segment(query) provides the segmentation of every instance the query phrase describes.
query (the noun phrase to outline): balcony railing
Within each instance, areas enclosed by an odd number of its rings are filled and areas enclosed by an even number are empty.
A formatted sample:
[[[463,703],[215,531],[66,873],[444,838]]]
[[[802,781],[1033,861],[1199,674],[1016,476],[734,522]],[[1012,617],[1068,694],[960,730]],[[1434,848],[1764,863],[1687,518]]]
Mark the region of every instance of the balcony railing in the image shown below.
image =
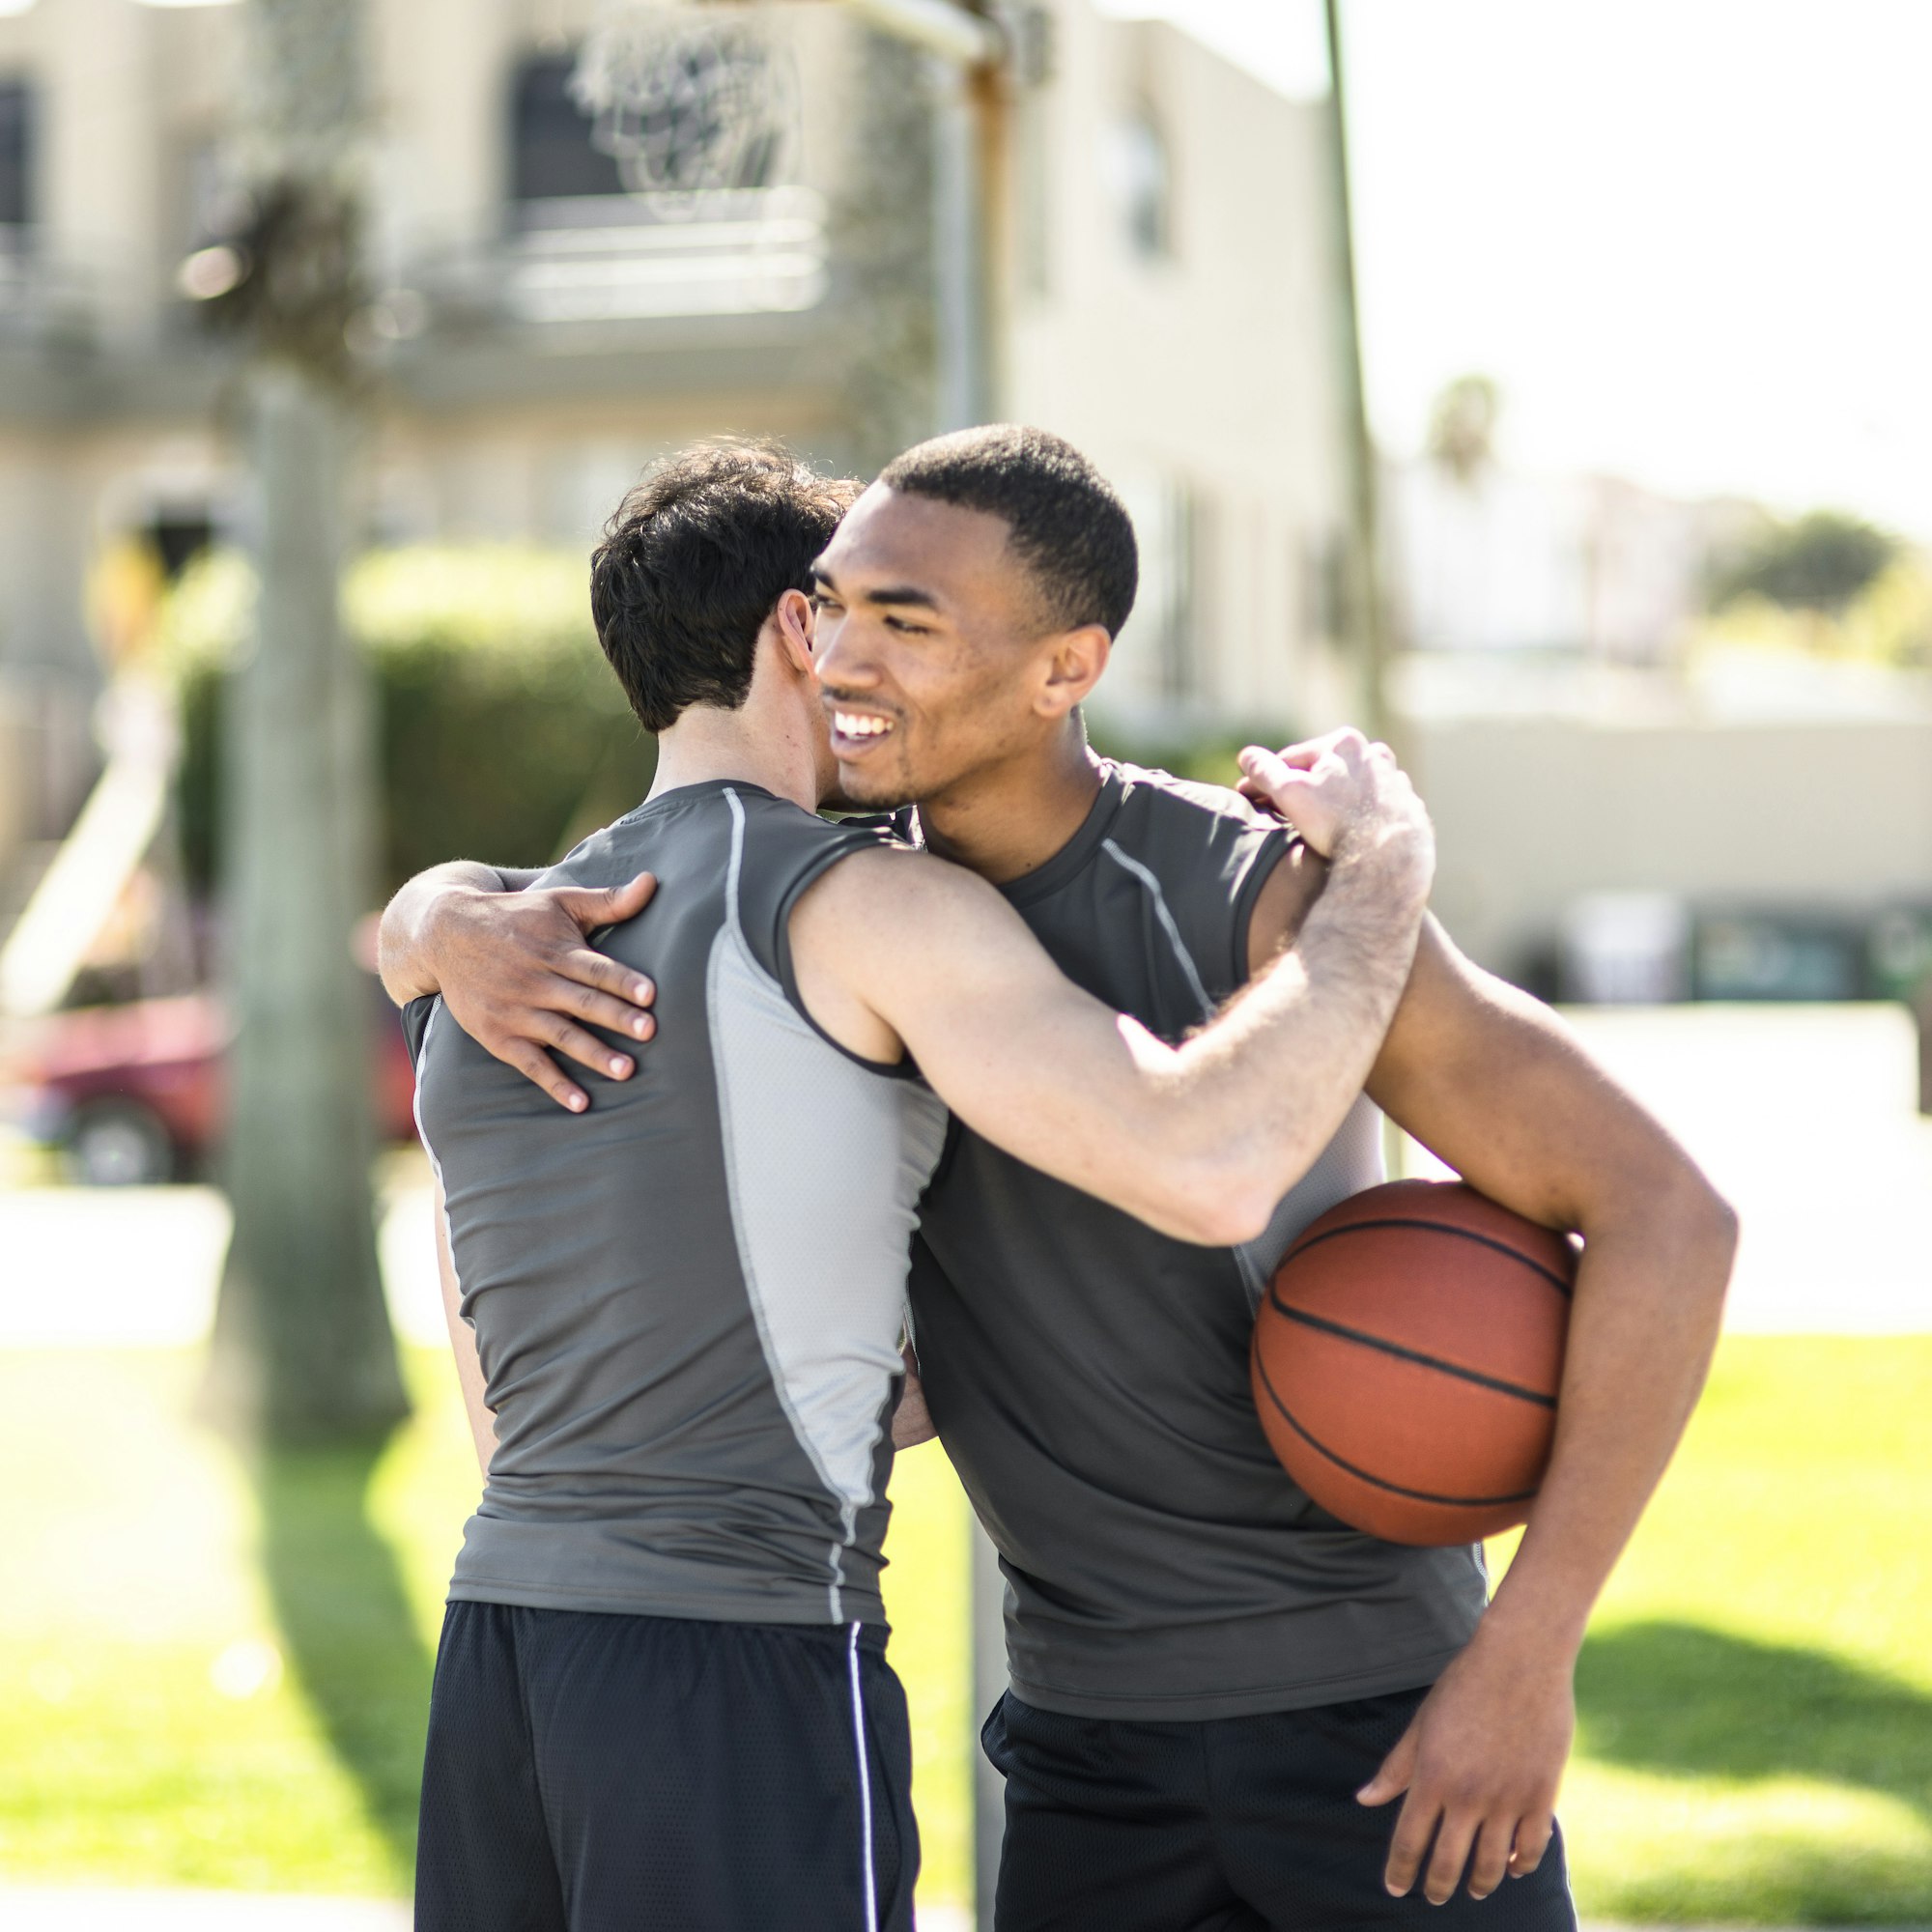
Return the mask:
[[[824,298],[828,278],[824,202],[813,189],[785,188],[710,192],[660,202],[605,196],[520,203],[513,232],[497,242],[432,255],[407,277],[436,325],[495,324],[536,325],[589,324],[810,310]]]
[[[97,279],[71,262],[49,258],[38,244],[41,239],[30,227],[0,225],[0,339],[40,343],[86,339],[93,334],[98,298]]]

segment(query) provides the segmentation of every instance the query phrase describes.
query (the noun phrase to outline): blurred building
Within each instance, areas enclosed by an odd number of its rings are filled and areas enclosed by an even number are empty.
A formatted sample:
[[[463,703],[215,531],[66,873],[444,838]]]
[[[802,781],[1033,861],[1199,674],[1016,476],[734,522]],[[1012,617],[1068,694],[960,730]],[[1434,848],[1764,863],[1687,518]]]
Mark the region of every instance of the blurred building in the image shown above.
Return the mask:
[[[1408,652],[1396,666],[1391,694],[1441,838],[1435,910],[1478,961],[1548,991],[1593,1002],[1703,998],[1849,998],[1908,994],[1932,969],[1932,681],[1920,672],[1774,650],[1690,648],[1716,563],[1764,516],[1747,502],[1677,500],[1611,478],[1536,478],[1492,465],[1463,480],[1432,460],[1392,470],[1386,486],[1395,582]]]
[[[1388,535],[1403,634],[1412,648],[1426,652],[1561,652],[1599,662],[1652,666],[1671,663],[1689,627],[1705,610],[1713,564],[1764,520],[1760,508],[1735,499],[1681,500],[1607,475],[1543,476],[1488,464],[1464,477],[1435,460],[1422,459],[1391,469],[1386,479]]]
[[[371,0],[375,293],[355,343],[372,382],[367,539],[531,538],[584,546],[646,460],[686,439],[723,431],[776,434],[827,463],[867,467],[932,426],[929,76],[916,56],[871,37],[834,0],[704,15],[570,0]],[[1325,278],[1331,255],[1321,107],[1289,102],[1167,25],[1103,20],[1082,0],[1030,12],[1012,111],[1006,410],[1068,434],[1122,484],[1143,530],[1147,588],[1111,686],[1116,708],[1140,724],[1319,712],[1333,680],[1321,589],[1341,515]],[[21,893],[21,851],[61,836],[94,777],[91,714],[104,671],[86,589],[99,558],[136,535],[171,569],[245,516],[243,480],[222,425],[232,360],[184,294],[183,263],[235,232],[242,9],[112,0],[16,0],[0,20],[0,927]],[[695,16],[765,38],[745,61],[738,186],[664,198],[633,194],[640,128],[580,105],[585,43],[605,31],[691,35]]]

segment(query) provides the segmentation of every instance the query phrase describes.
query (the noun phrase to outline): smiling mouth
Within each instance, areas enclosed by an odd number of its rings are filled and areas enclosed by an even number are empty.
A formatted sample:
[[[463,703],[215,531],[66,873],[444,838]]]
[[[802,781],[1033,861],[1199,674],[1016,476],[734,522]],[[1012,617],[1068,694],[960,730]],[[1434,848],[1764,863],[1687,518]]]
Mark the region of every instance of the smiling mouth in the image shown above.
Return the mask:
[[[832,734],[836,749],[851,748],[855,749],[875,743],[891,734],[895,727],[895,721],[879,715],[835,707],[832,711]]]

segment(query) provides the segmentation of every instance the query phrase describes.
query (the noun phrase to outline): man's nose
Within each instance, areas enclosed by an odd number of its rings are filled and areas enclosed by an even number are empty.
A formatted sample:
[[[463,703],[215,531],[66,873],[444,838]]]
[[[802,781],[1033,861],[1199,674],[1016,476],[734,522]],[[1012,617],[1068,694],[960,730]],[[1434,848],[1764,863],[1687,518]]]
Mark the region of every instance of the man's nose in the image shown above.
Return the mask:
[[[857,690],[873,688],[879,680],[877,666],[864,641],[863,629],[847,616],[829,624],[821,620],[813,662],[816,677],[824,686]]]

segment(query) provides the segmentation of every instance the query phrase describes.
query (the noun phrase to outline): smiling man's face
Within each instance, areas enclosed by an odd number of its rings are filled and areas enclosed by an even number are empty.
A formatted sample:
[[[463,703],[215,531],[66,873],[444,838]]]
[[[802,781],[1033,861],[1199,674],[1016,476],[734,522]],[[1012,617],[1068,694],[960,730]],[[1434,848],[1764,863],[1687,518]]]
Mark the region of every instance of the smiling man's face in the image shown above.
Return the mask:
[[[1008,522],[997,516],[874,484],[856,502],[816,565],[818,611],[814,658],[843,795],[854,804],[881,807],[935,798],[986,766],[1026,755],[1058,727],[1068,706],[1040,699],[1051,684],[1056,639],[1040,615],[1036,588],[1024,564],[1010,553]]]

